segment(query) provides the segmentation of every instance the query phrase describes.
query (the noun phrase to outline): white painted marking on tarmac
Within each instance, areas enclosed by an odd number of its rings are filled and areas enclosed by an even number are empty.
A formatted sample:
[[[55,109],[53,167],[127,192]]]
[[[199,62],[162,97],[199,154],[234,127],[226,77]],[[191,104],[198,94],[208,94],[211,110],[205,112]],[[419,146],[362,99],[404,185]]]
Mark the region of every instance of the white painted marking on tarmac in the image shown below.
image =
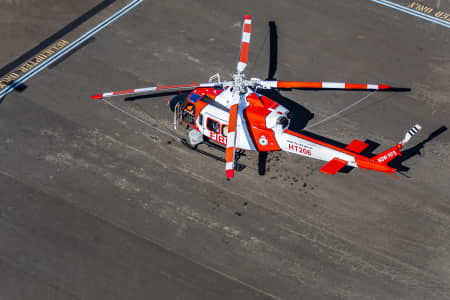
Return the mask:
[[[171,133],[161,129],[154,125],[144,120],[143,120],[136,116],[124,110],[110,102],[104,99],[102,99],[103,102],[117,110],[141,123],[150,127],[158,131],[163,134],[168,136],[179,142],[182,142],[182,140],[178,137],[172,134]]]
[[[382,5],[387,6],[392,8],[406,13],[417,17],[423,19],[440,25],[445,27],[450,28],[450,22],[437,18],[407,7],[398,4],[385,0],[372,0],[370,1],[375,2]]]
[[[40,65],[33,69],[28,73],[22,77],[15,81],[6,88],[0,92],[0,99],[12,91],[17,87],[44,69],[48,66],[56,61],[72,50],[109,25],[123,15],[132,9],[144,0],[134,0],[127,5],[93,28],[68,45],[59,52],[49,59]]]
[[[319,125],[337,116],[353,107],[358,104],[362,102],[366,99],[370,97],[371,95],[375,93],[375,91],[374,91],[363,97],[357,101],[339,111],[329,116],[324,119],[317,122],[306,127],[305,129],[310,129]]]

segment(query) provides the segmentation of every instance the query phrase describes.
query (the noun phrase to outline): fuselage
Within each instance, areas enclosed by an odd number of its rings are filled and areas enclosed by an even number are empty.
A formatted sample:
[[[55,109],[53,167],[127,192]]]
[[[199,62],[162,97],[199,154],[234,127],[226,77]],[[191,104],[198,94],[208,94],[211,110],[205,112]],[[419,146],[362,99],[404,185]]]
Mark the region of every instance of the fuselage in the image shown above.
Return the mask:
[[[253,91],[249,88],[240,101],[236,129],[236,149],[264,152],[281,150],[291,153],[329,162],[335,160],[352,167],[357,167],[391,173],[395,170],[370,158],[359,154],[363,150],[358,150],[353,147],[340,148],[300,133],[289,130],[291,114],[287,108],[271,99]],[[194,129],[210,140],[222,145],[227,146],[229,111],[232,98],[232,92],[229,87],[224,89],[204,88],[198,88],[190,93],[184,95],[180,102],[181,108],[182,120],[185,124]],[[365,143],[358,141],[360,146]]]
[[[288,109],[267,97],[256,93],[249,88],[241,104],[240,102],[237,120],[236,139],[236,148],[244,150],[261,151],[276,151],[281,150],[275,136],[275,127],[287,128],[290,122]],[[211,140],[223,145],[227,144],[229,112],[229,108],[232,97],[232,93],[229,88],[222,90],[210,88],[197,88],[187,96],[182,107],[182,119],[185,124],[195,129]]]

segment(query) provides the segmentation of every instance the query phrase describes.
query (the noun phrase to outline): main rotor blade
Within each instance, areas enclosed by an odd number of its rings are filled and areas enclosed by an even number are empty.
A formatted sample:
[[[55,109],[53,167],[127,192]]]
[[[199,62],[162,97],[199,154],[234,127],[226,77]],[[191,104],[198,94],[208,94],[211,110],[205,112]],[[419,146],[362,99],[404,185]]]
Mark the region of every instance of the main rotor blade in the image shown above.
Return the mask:
[[[239,93],[233,93],[233,102],[234,104],[230,106],[229,115],[228,130],[226,150],[226,173],[228,179],[234,177],[235,150],[236,140],[236,132],[237,118],[239,102],[239,97],[240,97]]]
[[[99,94],[91,96],[92,99],[103,99],[103,98],[116,96],[136,94],[150,92],[158,92],[173,91],[177,91],[193,89],[200,87],[215,87],[221,85],[217,83],[202,83],[200,84],[190,84],[182,85],[164,86],[150,87],[135,89],[124,90],[120,91],[110,92]]]
[[[239,61],[237,65],[237,73],[239,74],[243,72],[247,64],[248,58],[249,46],[251,34],[251,19],[249,15],[245,15],[244,17],[244,21],[242,34],[241,41],[240,56]]]
[[[326,82],[313,82],[291,81],[262,81],[261,85],[267,88],[304,88],[327,89],[343,89],[374,90],[389,89],[390,87],[389,85],[377,84],[360,84],[348,83]]]

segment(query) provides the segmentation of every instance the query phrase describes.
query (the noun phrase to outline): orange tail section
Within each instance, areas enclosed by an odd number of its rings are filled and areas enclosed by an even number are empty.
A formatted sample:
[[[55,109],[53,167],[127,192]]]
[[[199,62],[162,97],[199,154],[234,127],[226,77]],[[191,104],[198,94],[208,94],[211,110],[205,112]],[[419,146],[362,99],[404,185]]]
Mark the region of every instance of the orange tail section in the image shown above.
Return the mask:
[[[397,156],[401,156],[401,152],[400,151],[402,147],[402,146],[401,142],[393,147],[377,155],[372,158],[375,162],[381,164],[386,165]]]
[[[378,171],[389,173],[394,173],[396,170],[393,168],[386,165],[395,158],[402,155],[401,150],[404,144],[405,144],[416,134],[422,129],[420,125],[417,124],[411,128],[405,135],[404,139],[396,145],[377,155],[368,160],[364,160],[356,159],[358,166],[362,168],[371,169]]]

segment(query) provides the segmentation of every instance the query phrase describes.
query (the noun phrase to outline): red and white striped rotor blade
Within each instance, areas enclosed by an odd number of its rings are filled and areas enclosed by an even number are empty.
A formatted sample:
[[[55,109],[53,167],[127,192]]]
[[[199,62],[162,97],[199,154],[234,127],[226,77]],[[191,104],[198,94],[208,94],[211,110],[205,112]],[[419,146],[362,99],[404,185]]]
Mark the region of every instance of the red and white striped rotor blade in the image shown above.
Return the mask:
[[[237,73],[240,73],[239,74],[243,72],[247,64],[248,60],[248,56],[251,33],[251,19],[249,15],[245,15],[244,17],[244,21],[241,40],[240,54],[239,61],[237,65]]]
[[[328,89],[342,89],[375,90],[389,89],[390,87],[389,85],[379,84],[359,84],[349,83],[327,82],[313,82],[291,81],[263,81],[262,84],[263,86],[273,88],[305,88]]]
[[[234,177],[235,150],[236,140],[236,131],[237,119],[238,107],[239,103],[237,101],[235,104],[231,105],[229,113],[228,132],[227,139],[226,152],[225,150],[226,158],[226,167],[225,165],[227,179]]]
[[[99,94],[91,96],[92,99],[103,99],[103,98],[116,96],[136,94],[142,93],[157,92],[172,91],[185,90],[194,89],[200,87],[214,87],[218,85],[217,83],[202,83],[200,84],[193,84],[179,85],[167,86],[149,87],[134,89],[110,92]]]

